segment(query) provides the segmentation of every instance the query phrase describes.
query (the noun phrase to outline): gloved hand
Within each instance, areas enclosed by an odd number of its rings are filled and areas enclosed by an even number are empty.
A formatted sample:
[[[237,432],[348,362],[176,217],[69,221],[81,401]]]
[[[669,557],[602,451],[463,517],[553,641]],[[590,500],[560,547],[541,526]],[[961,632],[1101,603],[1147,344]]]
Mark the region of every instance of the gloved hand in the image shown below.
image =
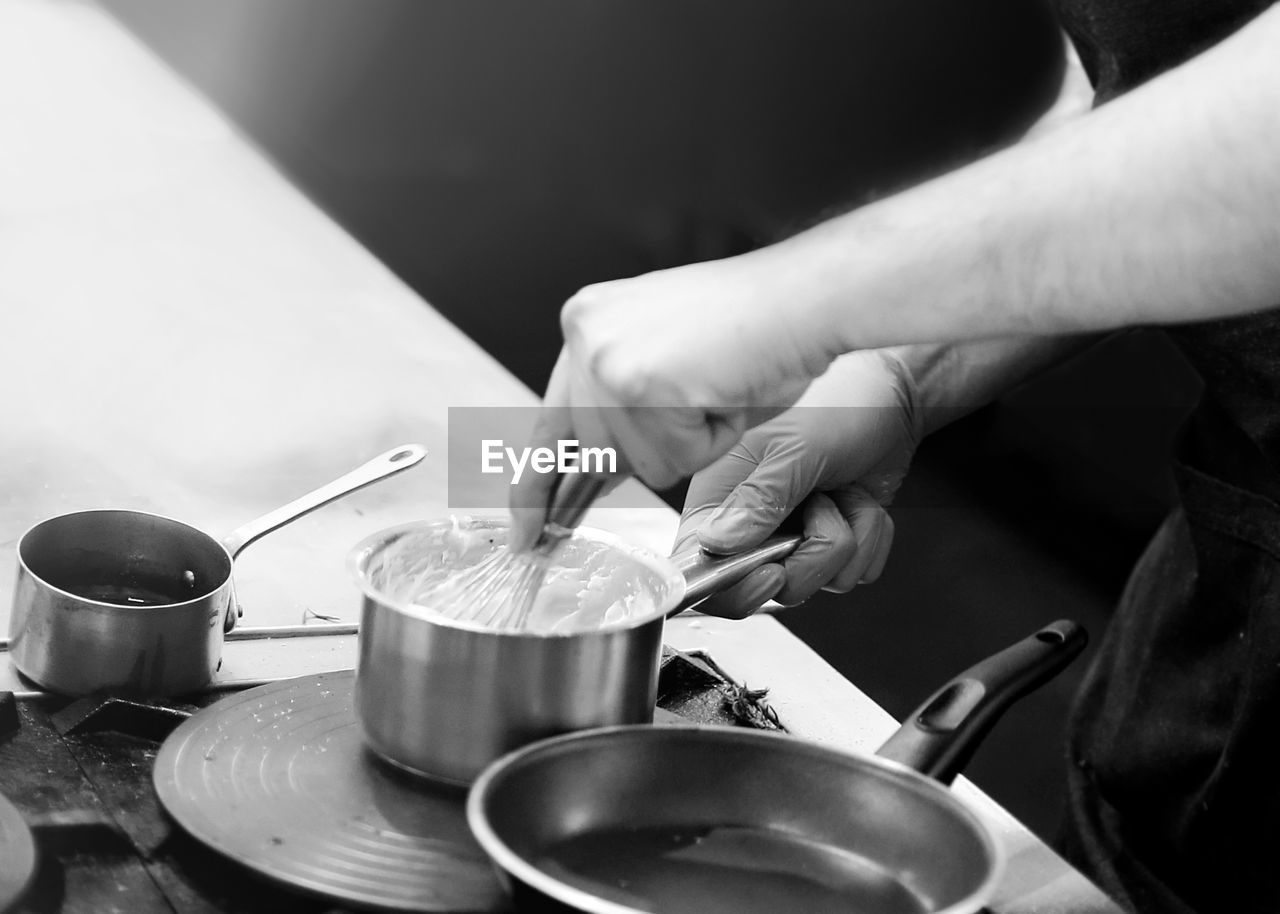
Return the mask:
[[[677,554],[700,546],[717,553],[735,553],[761,543],[794,509],[801,508],[805,540],[782,564],[764,565],[733,587],[697,606],[700,612],[734,618],[749,616],[771,597],[784,605],[798,605],[820,589],[841,592],[878,578],[886,562],[895,530],[886,510],[902,481],[923,431],[917,394],[908,367],[887,351],[871,350],[843,355],[810,386],[794,407],[747,432],[737,446],[692,478],[676,543]]]
[[[566,304],[561,315],[566,343],[552,375],[531,447],[555,447],[555,440],[577,439],[582,447],[614,447],[625,469],[660,490],[706,466],[731,448],[747,429],[790,406],[835,357],[828,326],[811,309],[789,308],[773,290],[779,265],[770,260],[747,256],[696,264],[587,287]],[[554,477],[536,474],[512,488],[513,547],[531,544],[541,526]]]

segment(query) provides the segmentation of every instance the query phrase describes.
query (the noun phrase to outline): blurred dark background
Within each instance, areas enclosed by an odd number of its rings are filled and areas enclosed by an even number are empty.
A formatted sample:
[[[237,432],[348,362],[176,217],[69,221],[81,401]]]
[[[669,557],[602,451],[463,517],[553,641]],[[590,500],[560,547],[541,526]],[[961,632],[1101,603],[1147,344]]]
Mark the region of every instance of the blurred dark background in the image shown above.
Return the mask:
[[[557,309],[581,285],[745,250],[1014,141],[1055,95],[1063,63],[1059,32],[1045,8],[1030,0],[867,2],[645,2],[421,0],[102,0],[117,17],[232,118],[293,181],[435,306],[532,387],[541,391],[559,346]],[[896,549],[882,581],[844,596],[823,595],[782,620],[849,678],[899,717],[950,674],[1055,617],[1076,617],[1099,638],[1129,567],[1170,502],[1164,463],[1178,421],[1195,396],[1195,380],[1159,334],[1138,332],[1117,337],[927,441],[898,500]],[[1057,816],[1062,729],[1072,690],[1085,669],[1082,664],[1013,711],[975,758],[969,775],[1043,836],[1051,836]]]

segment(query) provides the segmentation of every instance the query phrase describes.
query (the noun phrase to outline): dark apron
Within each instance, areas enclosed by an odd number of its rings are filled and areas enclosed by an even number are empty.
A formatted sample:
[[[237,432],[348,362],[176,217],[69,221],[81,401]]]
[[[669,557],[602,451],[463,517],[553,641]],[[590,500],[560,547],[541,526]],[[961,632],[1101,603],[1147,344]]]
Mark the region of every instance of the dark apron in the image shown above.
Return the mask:
[[[1280,503],[1204,471],[1206,465],[1234,476],[1244,463],[1259,469],[1257,449],[1209,403],[1199,410],[1175,471],[1182,502],[1161,527],[1136,568],[1080,692],[1071,720],[1068,810],[1062,850],[1121,903],[1136,911],[1211,914],[1277,914],[1280,905]]]
[[[1169,334],[1205,382],[1204,400],[1190,423],[1175,470],[1181,504],[1163,524],[1137,566],[1078,696],[1069,732],[1068,810],[1062,843],[1067,855],[1123,904],[1144,914],[1280,914],[1280,310],[1168,329]],[[1058,12],[1103,103],[1189,58],[1234,32],[1270,5],[1273,0],[1056,0]]]

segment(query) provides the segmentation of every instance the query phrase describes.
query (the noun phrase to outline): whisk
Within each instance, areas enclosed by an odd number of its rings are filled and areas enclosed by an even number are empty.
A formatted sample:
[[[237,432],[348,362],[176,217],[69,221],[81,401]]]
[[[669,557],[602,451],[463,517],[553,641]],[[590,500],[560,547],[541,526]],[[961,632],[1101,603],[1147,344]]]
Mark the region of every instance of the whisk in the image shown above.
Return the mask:
[[[601,492],[606,481],[604,476],[581,474],[560,474],[553,490],[546,520],[534,546],[527,552],[516,553],[505,547],[493,551],[480,562],[447,580],[430,594],[431,607],[455,620],[473,623],[497,630],[519,631],[524,629],[553,560],[563,542],[570,537],[585,513]]]

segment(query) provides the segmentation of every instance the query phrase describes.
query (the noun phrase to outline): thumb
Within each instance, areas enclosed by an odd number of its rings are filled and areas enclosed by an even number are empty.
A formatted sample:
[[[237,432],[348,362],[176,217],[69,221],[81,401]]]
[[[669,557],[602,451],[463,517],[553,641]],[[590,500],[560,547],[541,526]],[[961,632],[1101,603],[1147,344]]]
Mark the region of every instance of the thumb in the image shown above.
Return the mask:
[[[767,448],[762,459],[752,471],[707,518],[698,530],[698,538],[703,548],[713,553],[732,554],[756,546],[771,534],[807,497],[815,482],[815,471],[804,458],[804,446],[796,441]]]

